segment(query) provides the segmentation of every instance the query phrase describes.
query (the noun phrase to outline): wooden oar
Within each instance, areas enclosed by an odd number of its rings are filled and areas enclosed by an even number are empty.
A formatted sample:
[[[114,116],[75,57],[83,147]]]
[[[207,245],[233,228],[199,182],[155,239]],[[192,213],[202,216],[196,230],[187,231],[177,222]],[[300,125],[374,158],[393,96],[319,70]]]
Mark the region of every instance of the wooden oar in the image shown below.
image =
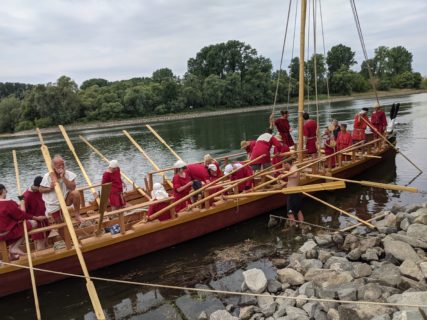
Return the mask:
[[[375,228],[375,226],[364,220],[359,218],[358,217],[347,212],[346,211],[339,208],[330,204],[327,202],[308,193],[304,192],[302,192],[302,194],[325,205],[342,213],[352,218],[357,220],[362,223],[373,229]]]
[[[33,293],[37,319],[39,320],[41,319],[41,315],[39,302],[37,288],[35,280],[35,276],[34,272],[32,259],[29,241],[28,230],[25,219],[22,223],[23,223],[24,232],[25,240],[27,255],[29,266],[31,280],[32,288]],[[19,195],[22,196],[22,191],[20,181],[19,169],[18,164],[16,152],[15,150],[12,150],[14,166],[15,170],[17,189]],[[25,205],[23,200],[20,200],[21,209],[25,211]]]
[[[146,126],[160,142],[165,145],[176,158],[178,160],[182,160],[182,158],[173,150],[159,134],[149,125],[146,125]]]
[[[58,183],[56,183],[54,189],[63,215],[70,235],[79,261],[84,275],[86,279],[86,285],[89,296],[91,300],[95,315],[98,320],[102,320],[106,319],[105,315],[103,310],[98,296],[94,284],[91,279],[80,247],[76,233],[74,229],[69,211],[67,206],[61,189]],[[41,149],[42,154],[49,172],[53,172],[52,164],[52,160],[47,146],[42,144]],[[41,143],[43,143],[42,139]]]
[[[369,121],[367,121],[364,117],[360,117],[371,129],[372,130],[388,144],[398,153],[399,153],[409,162],[418,170],[419,170],[421,174],[423,171],[412,161],[403,153],[393,144],[384,136],[373,126],[371,125]]]
[[[65,129],[62,125],[58,126],[66,142],[68,147],[73,155],[85,179],[93,195],[97,194],[96,189],[92,187],[93,185],[84,167],[79,158],[71,141]],[[100,202],[99,197],[95,197],[96,201],[99,208]]]
[[[132,184],[137,191],[148,200],[150,200],[151,199],[149,195],[139,186],[132,180],[122,171],[119,172],[121,172],[121,176],[131,184]],[[93,150],[95,154],[96,154],[103,160],[108,163],[110,162],[109,159],[108,159],[96,148],[86,139],[83,136],[79,135],[79,138],[88,146]]]
[[[342,181],[350,183],[359,184],[365,186],[373,187],[391,190],[404,191],[416,193],[419,192],[417,188],[398,185],[391,184],[381,183],[370,181],[363,181],[365,180],[360,181],[347,179],[328,176],[319,175],[315,174],[308,174],[308,173],[304,175],[315,178],[319,178],[329,180]]]
[[[103,184],[101,190],[100,202],[98,212],[99,216],[98,227],[96,234],[99,237],[102,233],[102,223],[104,218],[104,214],[107,208],[110,193],[112,184],[108,183],[109,184]]]
[[[341,182],[324,183],[307,185],[303,186],[299,186],[283,188],[279,190],[264,191],[258,192],[251,192],[243,193],[236,195],[232,195],[224,196],[224,199],[239,199],[249,197],[256,197],[273,195],[280,194],[292,194],[306,192],[311,192],[332,190],[341,189],[346,187],[345,183],[340,181]]]
[[[363,223],[358,223],[342,229],[341,228],[340,232],[345,232],[357,227],[363,225]],[[384,213],[384,214],[377,216],[367,220],[364,221],[369,222],[370,222],[383,218],[388,215],[388,213]]]
[[[160,170],[160,169],[157,165],[148,155],[142,148],[126,130],[123,130],[124,135],[128,138],[131,142],[142,154],[152,166],[155,170]],[[173,186],[170,180],[168,180],[164,172],[159,173],[162,175],[164,179],[168,184],[172,189],[173,187]]]

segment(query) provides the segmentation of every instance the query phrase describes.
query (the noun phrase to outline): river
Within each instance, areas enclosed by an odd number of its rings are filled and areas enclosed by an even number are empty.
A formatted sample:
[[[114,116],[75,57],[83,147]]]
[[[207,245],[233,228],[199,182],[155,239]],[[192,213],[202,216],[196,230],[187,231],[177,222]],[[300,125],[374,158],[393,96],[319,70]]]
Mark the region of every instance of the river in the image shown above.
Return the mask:
[[[300,231],[283,232],[281,228],[267,229],[268,214],[246,222],[167,249],[91,273],[98,276],[120,279],[192,286],[208,281],[214,275],[226,272],[232,262],[226,259],[227,253],[240,252],[240,261],[253,260],[279,241],[289,253],[300,242]],[[240,141],[244,139],[255,139],[268,125],[269,112],[264,110],[244,113],[152,124],[157,132],[188,162],[200,161],[205,153],[217,156],[239,152]],[[171,166],[175,159],[169,152],[146,128],[130,126],[113,128],[76,131],[69,133],[78,154],[92,181],[98,183],[106,166],[77,136],[83,135],[110,159],[117,159],[123,171],[138,184],[143,185],[144,172],[153,171],[149,164],[122,133],[123,128],[128,130],[153,160],[161,167]],[[427,94],[416,94],[396,98],[390,97],[381,100],[387,111],[393,102],[401,102],[401,107],[396,128],[399,148],[423,170],[427,170]],[[47,170],[40,152],[38,137],[34,135],[0,139],[0,182],[6,185],[9,191],[9,197],[16,199],[17,194],[12,155],[12,148],[17,150],[22,186],[28,188],[36,175],[41,175]],[[343,209],[365,218],[377,212],[390,208],[394,205],[404,206],[414,203],[426,202],[426,195],[361,187],[353,185],[346,190],[329,193],[325,199]],[[43,319],[90,319],[91,305],[86,293],[84,280],[68,279],[38,289]],[[134,301],[138,295],[149,290],[141,287],[108,283],[96,283],[101,302],[111,318],[126,319],[139,312],[127,301]],[[422,190],[427,190],[427,174],[417,175],[418,171],[401,156],[397,154],[396,159],[379,165],[363,175],[363,179],[404,185],[409,184]],[[319,105],[321,129],[333,119],[350,124],[355,113],[361,108],[372,104],[372,100],[356,100]],[[2,319],[33,319],[35,314],[31,292],[27,291],[0,299],[0,313]],[[307,221],[337,229],[351,222],[348,218],[309,200],[305,200],[304,211]],[[78,174],[79,170],[60,133],[43,136],[51,154],[62,154],[66,160],[68,169]],[[296,128],[296,108],[289,108],[291,125]],[[182,294],[178,292],[162,291],[162,295],[169,298]],[[79,174],[78,185],[84,185],[83,176]],[[244,244],[248,244],[253,250],[244,251]],[[124,303],[129,312],[120,313]],[[312,113],[316,107],[311,106]]]

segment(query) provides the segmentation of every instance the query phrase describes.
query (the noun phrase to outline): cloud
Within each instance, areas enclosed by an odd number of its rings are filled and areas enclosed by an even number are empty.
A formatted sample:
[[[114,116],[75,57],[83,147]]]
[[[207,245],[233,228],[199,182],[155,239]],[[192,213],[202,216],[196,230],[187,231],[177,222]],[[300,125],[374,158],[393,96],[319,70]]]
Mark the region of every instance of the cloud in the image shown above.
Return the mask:
[[[277,0],[268,1],[242,0],[229,1],[221,0],[198,1],[194,0],[147,1],[129,0],[120,1],[106,0],[82,0],[66,1],[46,0],[37,2],[26,0],[3,0],[0,9],[0,40],[3,45],[0,51],[0,81],[14,81],[34,83],[52,82],[64,73],[80,83],[89,78],[100,77],[112,80],[125,79],[138,76],[149,76],[155,70],[167,66],[179,75],[185,74],[188,59],[194,56],[204,46],[233,39],[244,41],[257,49],[258,53],[271,59],[276,69],[279,65],[285,22],[289,3]],[[427,63],[423,59],[427,54],[426,21],[427,3],[423,0],[415,0],[408,4],[399,0],[375,1],[362,0],[357,2],[360,18],[369,56],[380,45],[393,46],[402,45],[414,54],[413,68],[427,76]],[[362,56],[349,2],[340,0],[323,0],[322,7],[327,51],[333,45],[340,43],[347,45],[357,52],[356,57],[360,65]],[[288,66],[291,54],[295,1],[294,0],[288,33],[284,66]],[[317,52],[323,52],[319,17],[317,23]],[[298,54],[298,40],[295,41],[295,54]],[[313,54],[313,43],[309,51]]]

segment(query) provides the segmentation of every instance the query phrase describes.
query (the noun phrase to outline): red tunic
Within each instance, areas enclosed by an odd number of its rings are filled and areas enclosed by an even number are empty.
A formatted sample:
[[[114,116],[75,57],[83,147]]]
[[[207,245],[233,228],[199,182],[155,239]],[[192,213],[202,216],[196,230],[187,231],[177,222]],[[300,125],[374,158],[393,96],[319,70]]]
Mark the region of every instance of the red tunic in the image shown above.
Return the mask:
[[[383,110],[378,110],[380,111],[374,111],[371,116],[371,122],[372,124],[375,128],[378,131],[382,134],[384,133],[387,126],[387,121],[385,113]]]
[[[5,240],[10,243],[24,236],[23,224],[20,222],[24,220],[29,220],[33,218],[33,216],[23,211],[19,208],[17,203],[11,200],[2,200],[0,203],[0,234],[4,234],[0,236],[0,240]],[[28,232],[32,229],[31,223],[27,222]]]
[[[201,163],[195,163],[193,164],[189,164],[187,167],[187,172],[191,179],[192,180],[198,180],[203,182],[208,181],[209,181],[209,173],[205,165]]]
[[[324,149],[325,151],[325,155],[327,156],[335,153],[335,149],[334,148],[330,146],[331,142],[331,141],[330,137],[329,139],[325,141]],[[335,167],[336,161],[335,156],[333,156],[329,158],[325,161],[330,161],[331,167]]]
[[[105,171],[102,178],[102,184],[108,183],[110,182],[112,183],[111,188],[109,199],[110,203],[110,205],[115,207],[119,207],[124,206],[125,202],[123,198],[123,183],[121,177],[120,169],[114,171],[113,172]]]
[[[149,217],[159,211],[165,208],[169,205],[169,203],[165,201],[165,202],[158,203],[150,205],[148,211],[147,216]],[[171,218],[170,211],[167,211],[156,218],[161,221],[167,220]]]
[[[260,136],[260,137],[256,142],[250,158],[251,161],[262,155],[266,155],[264,157],[252,163],[253,165],[260,164],[264,164],[271,163],[270,152],[270,150],[273,145],[276,146],[280,146],[280,143],[273,135],[265,133]],[[268,139],[268,141],[264,139],[260,139],[261,137],[264,138]]]
[[[342,131],[341,130],[338,134],[336,142],[336,146],[337,150],[338,151],[342,150],[352,145],[352,138],[350,132],[346,131],[345,133]]]
[[[243,168],[231,175],[231,181],[233,181],[245,178],[253,175],[253,171],[251,167],[249,166],[247,166]],[[253,179],[248,179],[248,180],[238,185],[238,187],[240,193],[246,189],[250,189],[253,185]]]
[[[278,165],[275,165],[284,159],[284,157],[279,155],[280,153],[289,152],[290,150],[288,146],[288,145],[282,143],[279,147],[275,146],[274,149],[273,153],[274,155],[272,159],[272,163],[275,168],[275,169],[279,169],[283,168],[283,163]],[[280,175],[280,172],[275,172],[274,176],[276,176]]]
[[[278,131],[282,138],[283,142],[289,146],[289,147],[294,145],[294,142],[290,133],[290,127],[288,119],[280,118],[276,120],[275,121],[274,123],[277,128]]]
[[[188,187],[184,190],[180,192],[179,193],[177,189],[187,184],[191,181],[191,178],[187,172],[186,172],[184,178],[180,176],[177,174],[175,174],[172,181],[173,185],[173,192],[175,200],[176,201],[186,196],[190,193],[191,187],[191,186]],[[187,207],[188,204],[190,204],[190,200],[187,200],[182,203],[177,205],[175,208],[176,212],[178,212]]]
[[[306,145],[307,153],[309,154],[313,154],[317,152],[317,148],[316,143],[317,139],[317,122],[312,119],[308,119],[304,124],[303,129],[303,133],[306,138]]]
[[[357,114],[356,113],[354,120],[353,132],[352,139],[358,141],[365,140],[366,136],[365,131],[367,127],[367,123],[361,119],[361,115]],[[362,117],[369,122],[368,116],[366,114]]]
[[[28,190],[23,194],[24,198],[25,208],[27,213],[34,216],[44,216],[46,210],[44,202],[42,198],[42,194],[39,192],[33,192]],[[42,232],[31,235],[32,239],[35,240],[45,239],[49,233],[46,232]],[[39,228],[44,227],[49,225],[48,220],[38,221],[37,222]]]
[[[251,154],[255,146],[256,142],[255,140],[253,140],[249,141],[250,145],[249,146],[245,148],[245,150],[248,156],[248,160],[249,159],[251,158]]]

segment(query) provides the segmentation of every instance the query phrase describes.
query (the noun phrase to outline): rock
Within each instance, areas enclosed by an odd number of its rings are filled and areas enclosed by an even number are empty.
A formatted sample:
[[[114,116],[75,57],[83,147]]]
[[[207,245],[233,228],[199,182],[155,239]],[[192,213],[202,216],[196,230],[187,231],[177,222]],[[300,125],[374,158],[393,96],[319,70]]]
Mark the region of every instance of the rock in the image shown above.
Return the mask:
[[[199,320],[208,320],[209,318],[205,311],[202,311],[199,316],[198,319]]]
[[[164,303],[164,299],[159,290],[152,290],[145,293],[140,293],[136,294],[137,299],[136,306],[136,312],[139,313],[144,313],[153,308],[159,306]]]
[[[267,290],[271,293],[276,293],[281,290],[282,286],[282,285],[279,281],[272,279],[267,281]]]
[[[239,315],[239,319],[243,320],[247,320],[259,309],[254,306],[248,306],[240,309]]]
[[[414,223],[419,224],[427,225],[427,214],[424,214],[419,216],[414,219]]]
[[[410,217],[411,223],[419,223],[421,222],[416,222],[417,218],[420,221],[424,220],[423,216],[427,216],[427,209],[425,208],[419,208],[419,209],[411,213],[410,212]]]
[[[426,241],[427,239],[427,225],[423,224],[415,223],[409,226],[407,230],[407,235],[411,237],[420,239],[424,241]]]
[[[368,301],[377,301],[381,297],[382,293],[381,287],[377,284],[373,283],[369,283],[359,288],[358,293],[358,298],[359,300]]]
[[[295,307],[289,306],[287,307],[286,308],[286,313],[290,320],[300,320],[306,319],[308,320],[308,316],[306,312],[303,310]]]
[[[304,255],[304,253],[317,247],[317,243],[312,240],[309,240],[305,242],[303,246],[298,249],[298,252],[303,253]]]
[[[277,268],[283,268],[285,267],[287,262],[286,263],[286,259],[280,258],[273,258],[271,261],[273,265]]]
[[[330,234],[322,234],[314,236],[314,239],[319,246],[326,246],[332,243],[333,242],[332,237]]]
[[[301,266],[302,270],[304,273],[310,269],[314,268],[321,269],[323,265],[323,264],[320,260],[314,259],[307,259],[301,261]]]
[[[407,205],[406,213],[412,213],[416,211],[421,208],[422,208],[422,205],[417,204],[413,204],[408,206]]]
[[[267,286],[267,279],[263,271],[255,268],[256,269],[251,269],[243,272],[244,281],[249,290],[254,293],[263,293]]]
[[[371,248],[373,248],[379,245],[380,243],[380,239],[377,237],[373,236],[369,236],[369,237],[362,239],[359,243],[359,244],[358,248],[363,252]]]
[[[308,297],[312,297],[315,296],[315,290],[312,282],[310,281],[305,283],[299,287],[298,292],[300,295],[304,295]]]
[[[413,260],[415,262],[419,261],[420,259],[412,247],[408,244],[404,242],[400,241],[384,239],[383,243],[384,245],[384,249],[387,254],[391,254],[394,257],[400,261],[403,261],[409,259],[409,260]]]
[[[175,302],[176,305],[179,309],[186,319],[192,320],[196,320],[202,311],[205,311],[208,315],[215,311],[220,309],[224,309],[224,305],[222,303],[218,298],[212,296],[208,296],[205,300],[199,299],[193,299],[190,295],[185,295],[178,298]]]
[[[379,305],[357,305],[348,304],[344,305],[340,305],[338,308],[340,319],[353,320],[371,319],[375,316],[385,314],[390,314],[393,312],[393,308],[383,306]]]
[[[420,269],[425,279],[426,278],[427,280],[427,262],[423,262],[419,264]]]
[[[307,296],[303,295],[298,295],[296,298],[295,303],[296,307],[300,308],[307,303]]]
[[[270,216],[269,219],[267,226],[267,228],[272,228],[278,225],[279,223],[279,219],[272,216]]]
[[[412,246],[412,247],[419,248],[427,249],[427,241],[426,241],[416,238],[411,237],[405,234],[391,234],[386,237],[386,239],[395,240],[401,241],[406,243]]]
[[[371,320],[391,320],[391,319],[390,315],[386,314],[382,314],[384,315],[378,315],[372,318]]]
[[[335,270],[327,269],[316,269],[312,268],[314,269],[310,269],[305,273],[304,277],[306,281],[311,281],[316,279],[316,281],[326,281],[335,276],[336,276],[337,272]]]
[[[262,313],[266,316],[270,316],[274,313],[277,306],[277,302],[276,304],[275,299],[273,296],[259,296],[258,298],[257,296],[258,305],[260,308]]]
[[[323,298],[335,298],[339,289],[343,287],[341,286],[352,281],[353,279],[350,272],[346,271],[346,272],[337,273],[335,276],[330,278],[326,281],[320,280],[320,276],[313,279],[313,283],[316,292],[316,296]]]
[[[411,289],[409,290],[413,291],[425,291],[427,290],[427,286],[425,282],[426,281],[416,281],[412,279],[405,276],[402,276],[401,279],[401,283],[399,284],[399,288],[404,291]]]
[[[357,278],[367,277],[371,275],[372,273],[372,269],[369,264],[363,263],[354,263],[353,265],[353,269],[352,274],[354,278],[359,279]]]
[[[404,218],[401,222],[400,224],[400,228],[405,231],[407,231],[408,227],[409,227],[410,223],[408,218]]]
[[[396,215],[395,215],[391,212],[387,215],[381,220],[372,223],[379,229],[382,228],[392,228],[396,227],[396,221],[397,223]]]
[[[384,263],[378,268],[374,269],[374,270],[371,275],[373,279],[376,279],[379,283],[384,285],[389,286],[395,287],[399,285],[401,281],[401,277],[400,272],[398,267],[392,264],[388,263]]]
[[[329,251],[321,250],[319,250],[318,253],[318,259],[323,263],[325,263],[332,255]]]
[[[316,249],[313,249],[306,251],[305,256],[306,259],[317,259],[318,255],[318,253]]]
[[[159,307],[155,309],[153,309],[147,312],[142,315],[138,315],[125,319],[134,320],[146,319],[149,320],[160,320],[167,319],[182,320],[182,318],[176,309],[170,304],[164,304]],[[106,318],[109,319],[111,318]]]
[[[372,261],[378,261],[379,259],[378,255],[376,250],[372,248],[371,248],[367,250],[366,251],[363,255],[362,253],[361,257],[362,259],[369,262]]]
[[[228,304],[225,309],[227,311],[231,313],[233,311],[234,307],[232,304]]]
[[[269,259],[265,258],[248,263],[246,270],[257,268],[255,269],[259,269],[263,271],[267,280],[273,279],[277,279],[277,269]]]
[[[327,319],[330,320],[340,320],[340,316],[338,310],[333,308],[330,308],[327,313]]]
[[[245,306],[256,305],[257,303],[257,298],[254,296],[248,296],[244,295],[246,296],[241,296],[239,302],[238,301],[239,306]]]
[[[324,265],[324,268],[327,269],[333,269],[339,271],[351,271],[353,267],[352,268],[352,263],[344,257],[338,257],[334,256],[330,258],[329,258]],[[333,268],[330,266],[334,265],[334,267]]]
[[[421,313],[417,310],[412,310],[410,311],[399,311],[394,313],[393,316],[392,320],[423,320],[425,319]]]
[[[414,279],[419,280],[423,280],[424,276],[417,264],[411,260],[405,260],[401,265],[399,268],[401,274]]]
[[[128,298],[126,298],[119,303],[115,305],[113,309],[115,318],[123,318],[128,316],[132,314],[133,310],[132,305],[132,301]]]
[[[291,268],[299,272],[302,271],[301,262],[305,259],[305,255],[304,255],[300,253],[292,253],[289,257],[289,263],[287,267],[290,268]]]
[[[357,289],[354,285],[353,283],[345,283],[347,284],[340,285],[336,290],[338,298],[341,300],[347,300],[352,301],[357,300]]]
[[[237,317],[232,316],[228,311],[224,310],[218,310],[212,313],[211,314],[209,320],[239,320],[239,318]]]
[[[405,292],[401,294],[397,294],[392,296],[387,299],[387,303],[388,302],[396,304],[406,304],[421,305],[425,305],[427,300],[427,291],[423,291],[425,292]],[[414,308],[410,307],[398,306],[399,310],[414,310]],[[420,309],[427,313],[427,308]]]
[[[284,269],[280,269],[277,273],[279,277],[279,280],[283,283],[288,283],[291,285],[300,285],[304,283],[304,276],[300,273],[290,268],[285,268]]]
[[[362,252],[360,249],[361,248],[356,248],[352,250],[347,254],[348,261],[349,260],[354,261],[359,260],[360,256],[361,258]]]
[[[358,237],[357,237],[354,235],[350,234],[345,237],[345,240],[342,247],[343,249],[349,251],[354,249],[357,248],[359,241]]]
[[[339,233],[335,233],[332,235],[332,239],[335,244],[339,246],[340,245],[342,245],[344,241],[344,237]]]

